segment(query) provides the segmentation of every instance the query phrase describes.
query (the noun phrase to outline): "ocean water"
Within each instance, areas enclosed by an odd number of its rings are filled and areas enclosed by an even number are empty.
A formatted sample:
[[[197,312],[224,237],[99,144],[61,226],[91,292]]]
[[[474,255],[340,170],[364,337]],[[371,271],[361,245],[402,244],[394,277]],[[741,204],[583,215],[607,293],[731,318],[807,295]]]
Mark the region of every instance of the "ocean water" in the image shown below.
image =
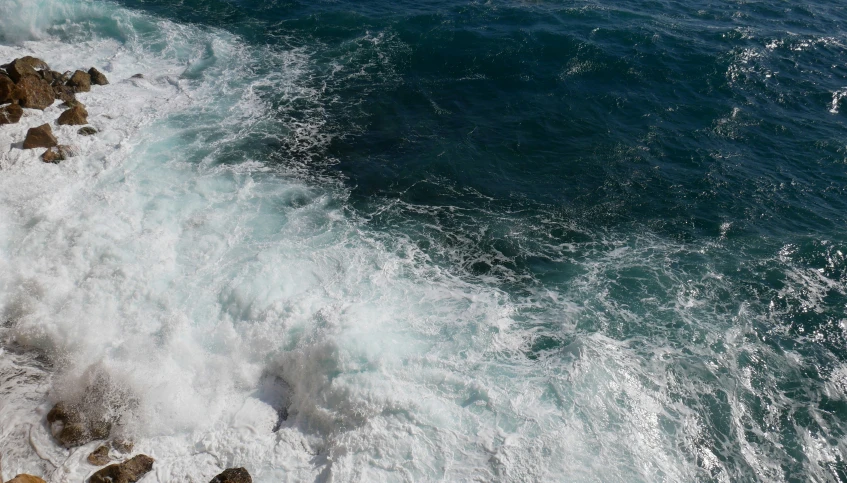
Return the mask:
[[[81,482],[95,470],[84,459],[99,443],[68,451],[55,445],[43,420],[54,402],[99,399],[117,421],[114,432],[157,460],[144,482],[206,482],[226,467],[245,466],[257,482],[543,481],[622,482],[847,482],[847,6],[833,0],[798,2],[520,1],[0,0],[0,62],[34,54],[61,71],[96,65],[112,82],[80,96],[99,135],[81,138],[72,127],[54,127],[61,141],[78,145],[82,155],[51,166],[18,145],[26,129],[58,116],[59,107],[27,112],[20,125],[0,127],[0,481],[25,471],[56,482]]]

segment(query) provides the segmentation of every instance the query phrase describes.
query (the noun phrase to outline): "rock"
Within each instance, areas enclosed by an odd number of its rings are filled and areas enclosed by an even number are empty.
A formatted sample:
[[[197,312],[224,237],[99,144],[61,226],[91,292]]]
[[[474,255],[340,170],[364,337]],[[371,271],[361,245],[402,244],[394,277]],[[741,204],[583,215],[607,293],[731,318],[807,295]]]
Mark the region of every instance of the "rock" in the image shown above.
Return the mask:
[[[68,78],[65,74],[47,69],[39,71],[41,78],[47,82],[52,86],[56,86],[63,85],[67,82]]]
[[[87,126],[78,130],[78,134],[81,135],[86,136],[90,136],[98,133],[98,132],[95,128],[88,126]],[[118,448],[114,446],[117,442],[113,442],[113,447],[115,447],[115,449],[119,449]],[[130,444],[130,448],[127,452],[131,451],[131,443],[128,444]]]
[[[0,74],[0,104],[11,102],[15,100],[14,96],[15,90],[15,85],[13,80],[9,77],[5,75]]]
[[[252,479],[246,469],[242,467],[237,468],[230,468],[225,470],[210,481],[210,483],[252,483]]]
[[[73,74],[69,80],[68,79],[67,85],[73,87],[75,92],[89,92],[91,84],[91,78],[89,74],[80,70],[76,70]]]
[[[54,97],[65,102],[75,101],[75,91],[73,87],[64,85],[56,85],[52,87],[54,93]]]
[[[17,83],[23,78],[27,76],[33,76],[40,77],[36,69],[49,69],[49,67],[44,61],[30,56],[26,56],[15,60],[5,66],[4,66],[10,78]]]
[[[11,124],[19,122],[23,114],[23,109],[19,105],[11,104],[0,108],[0,125],[7,124]]]
[[[14,96],[18,99],[18,102],[22,107],[42,110],[50,106],[55,100],[53,89],[48,83],[38,77],[27,76],[16,83]]]
[[[130,77],[136,79],[142,79],[146,77],[143,74],[139,73],[132,76]]]
[[[64,102],[59,106],[66,109],[69,109],[74,107],[79,106],[85,107],[85,105],[75,98],[73,98]]]
[[[29,149],[45,147],[46,148],[57,146],[58,142],[53,133],[49,124],[43,124],[43,125],[29,129],[23,144],[23,149]],[[58,404],[48,415],[48,421],[52,423],[55,421],[63,422],[64,426],[63,431],[70,428],[74,424],[81,418],[76,415],[63,406],[60,409]],[[53,420],[50,419],[53,414]]]
[[[91,464],[95,466],[103,466],[109,463],[111,460],[109,456],[109,448],[105,446],[100,446],[87,457],[87,461]]]
[[[24,474],[20,474],[9,480],[8,479],[7,483],[47,483],[43,479],[32,475]]]
[[[51,432],[56,440],[64,446],[68,448],[80,446],[96,439],[105,439],[111,429],[111,424],[106,421],[92,421],[83,414],[78,407],[59,402],[48,414],[47,419]],[[54,154],[59,156],[52,161],[46,161],[54,156],[41,157],[47,162],[56,162],[73,156],[77,153],[75,147],[63,145],[56,149]],[[39,145],[31,147],[50,147],[59,146],[48,124],[35,128],[31,128],[24,143],[24,149],[29,149],[27,143],[33,130],[40,130],[46,127],[48,133],[54,143],[47,145]]]
[[[88,124],[87,115],[88,115],[87,111],[83,105],[78,104],[63,112],[57,120],[57,124],[62,125],[83,125]]]
[[[106,76],[95,68],[93,66],[88,72],[92,84],[103,86],[109,84]]]
[[[111,442],[112,448],[119,452],[124,453],[130,453],[134,447],[134,443],[132,441],[121,439],[116,439]],[[85,129],[94,129],[92,128],[82,128]],[[96,129],[94,132],[96,133]]]
[[[109,465],[93,474],[89,480],[90,483],[133,483],[137,481],[147,473],[152,470],[154,460],[148,456],[142,454],[134,457],[122,463]]]
[[[77,155],[79,151],[77,147],[68,145],[59,145],[47,149],[42,155],[42,160],[47,163],[57,163]],[[91,438],[88,440],[103,439],[107,438],[111,427],[107,423],[100,422],[90,425],[87,429],[87,436]],[[109,426],[104,431],[103,425]],[[80,424],[78,425],[84,429],[84,425]]]

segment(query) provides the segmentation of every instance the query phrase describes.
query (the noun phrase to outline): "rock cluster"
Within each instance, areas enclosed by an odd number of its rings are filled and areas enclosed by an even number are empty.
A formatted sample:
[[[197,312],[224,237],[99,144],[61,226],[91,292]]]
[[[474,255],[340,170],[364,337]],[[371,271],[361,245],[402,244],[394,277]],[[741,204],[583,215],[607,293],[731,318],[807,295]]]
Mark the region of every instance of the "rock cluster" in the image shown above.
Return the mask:
[[[57,125],[76,125],[83,126],[88,124],[88,113],[83,104],[75,98],[77,93],[90,91],[92,84],[101,86],[109,83],[107,77],[93,66],[87,71],[80,70],[62,73],[51,70],[48,64],[42,60],[26,55],[0,67],[0,125],[18,123],[24,114],[23,108],[43,110],[52,105],[57,99],[63,101],[62,106],[69,108],[57,118]],[[75,150],[68,146],[60,146],[48,124],[29,130],[23,144],[23,149],[48,148],[41,158],[46,162],[56,163],[74,155]],[[92,127],[84,127],[78,131],[80,135],[92,135],[98,132]]]

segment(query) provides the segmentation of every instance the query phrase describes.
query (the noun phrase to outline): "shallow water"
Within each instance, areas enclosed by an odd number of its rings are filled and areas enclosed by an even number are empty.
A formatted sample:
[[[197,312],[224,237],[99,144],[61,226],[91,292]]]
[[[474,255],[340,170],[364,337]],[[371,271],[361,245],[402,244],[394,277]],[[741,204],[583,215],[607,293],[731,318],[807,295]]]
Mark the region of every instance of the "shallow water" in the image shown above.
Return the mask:
[[[58,115],[59,107],[27,112],[20,126],[0,128],[0,178],[0,456],[0,480],[25,471],[56,481],[79,481],[95,470],[83,461],[97,443],[69,452],[54,445],[42,419],[54,401],[80,399],[93,382],[107,380],[120,420],[114,431],[156,459],[155,471],[142,481],[208,481],[224,467],[245,466],[258,481],[845,481],[847,260],[845,142],[847,11],[834,2],[808,4],[631,2],[344,2],[0,0],[0,60],[32,53],[61,71],[94,65],[108,74],[111,84],[80,96],[100,134],[87,139],[59,126],[59,137],[79,145],[83,155],[53,166],[14,146],[28,128]]]

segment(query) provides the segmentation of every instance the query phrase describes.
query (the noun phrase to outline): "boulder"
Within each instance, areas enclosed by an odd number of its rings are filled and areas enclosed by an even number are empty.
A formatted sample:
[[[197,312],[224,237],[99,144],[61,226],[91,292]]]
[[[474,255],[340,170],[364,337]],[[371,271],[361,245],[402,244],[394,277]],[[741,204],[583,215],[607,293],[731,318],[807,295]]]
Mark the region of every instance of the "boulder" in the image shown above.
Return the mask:
[[[88,126],[87,126],[78,130],[77,134],[84,136],[90,136],[98,133],[98,132],[95,128]],[[113,442],[113,447],[118,448],[114,446],[118,442]],[[130,450],[128,451],[131,451],[131,447],[130,445]]]
[[[139,480],[147,473],[152,470],[154,460],[148,456],[142,454],[134,457],[122,463],[109,465],[93,474],[89,480],[90,483],[133,483]]]
[[[87,461],[92,465],[97,466],[103,466],[109,463],[111,460],[109,456],[109,448],[105,446],[100,446],[87,457]]]
[[[88,114],[86,109],[82,104],[78,104],[63,112],[57,120],[57,124],[62,125],[83,125],[88,124],[87,116]]]
[[[55,98],[61,100],[65,102],[75,101],[75,91],[73,87],[65,85],[56,85],[52,87],[54,94]]]
[[[134,447],[134,443],[132,441],[123,439],[116,439],[111,442],[112,448],[121,453],[130,453]],[[85,129],[94,129],[92,128],[82,128]],[[96,133],[96,129],[94,132]]]
[[[31,76],[27,76],[16,83],[14,96],[18,99],[18,102],[22,107],[43,110],[51,105],[55,100],[53,88],[46,82],[38,77]]]
[[[53,134],[49,124],[45,124],[40,126],[29,129],[23,144],[23,149],[46,148],[52,147],[58,145],[58,141]],[[62,432],[67,430],[69,439],[76,431],[73,426],[78,423],[78,412],[68,412],[64,406],[60,408],[58,404],[48,415],[48,420],[51,424],[56,421],[62,422],[64,420]]]
[[[42,155],[42,160],[47,163],[57,163],[77,155],[79,151],[76,146],[64,145],[59,145],[47,149]],[[94,425],[94,427],[89,427],[88,432],[92,439],[104,439],[108,437],[110,428],[104,431],[101,427],[102,423],[99,425]]]
[[[100,85],[100,86],[109,84],[106,76],[95,68],[93,67],[88,71],[91,81],[91,83],[96,85]]]
[[[30,56],[26,56],[15,60],[5,66],[5,69],[11,79],[12,78],[17,84],[23,78],[27,76],[33,76],[40,77],[36,69],[49,69],[49,67],[44,61]]]
[[[39,71],[41,78],[47,82],[52,86],[64,85],[67,81],[68,77],[61,73],[56,71],[47,69]]]
[[[241,467],[237,468],[230,468],[225,470],[210,481],[210,483],[252,483],[252,478],[245,468]]]
[[[24,474],[19,474],[6,483],[47,483],[43,479],[32,475]]]
[[[19,122],[23,114],[23,109],[19,105],[15,104],[10,104],[0,108],[0,125],[7,124],[11,124]]]
[[[91,420],[83,414],[79,407],[73,406],[60,402],[48,413],[47,418],[51,432],[56,440],[64,446],[68,448],[80,446],[94,440],[107,438],[111,430],[111,424],[107,421]],[[48,134],[53,140],[52,144],[42,144],[31,147],[50,147],[59,146],[48,124],[30,130],[24,143],[24,149],[29,149],[27,142],[33,130],[40,130],[46,127]],[[54,151],[63,159],[75,155],[76,149],[70,146],[62,146]],[[62,159],[58,159],[50,162],[56,162]]]
[[[80,70],[76,70],[67,82],[67,85],[73,87],[75,92],[89,92],[91,84],[91,78],[89,74]]]
[[[13,80],[9,77],[5,75],[0,74],[0,104],[11,102],[15,100],[14,96],[15,90],[15,85]]]

